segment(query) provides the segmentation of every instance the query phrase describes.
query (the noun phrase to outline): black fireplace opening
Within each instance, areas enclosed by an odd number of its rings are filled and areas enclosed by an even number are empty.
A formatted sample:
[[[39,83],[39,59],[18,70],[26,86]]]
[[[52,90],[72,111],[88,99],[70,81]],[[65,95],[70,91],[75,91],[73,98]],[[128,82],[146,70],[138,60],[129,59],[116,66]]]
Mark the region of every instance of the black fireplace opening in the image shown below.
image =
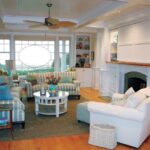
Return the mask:
[[[137,91],[141,89],[146,87],[147,86],[147,82],[146,75],[138,72],[128,72],[130,73],[126,73],[125,76],[125,82],[124,86],[125,84],[124,91],[125,91],[131,87],[133,87],[134,90]]]

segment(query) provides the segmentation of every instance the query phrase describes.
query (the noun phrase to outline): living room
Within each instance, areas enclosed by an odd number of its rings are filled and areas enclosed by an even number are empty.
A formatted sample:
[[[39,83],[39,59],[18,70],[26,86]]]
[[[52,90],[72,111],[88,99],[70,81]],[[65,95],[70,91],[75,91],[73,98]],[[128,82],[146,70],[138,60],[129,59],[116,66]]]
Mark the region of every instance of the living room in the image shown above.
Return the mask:
[[[21,102],[25,104],[25,116],[20,109],[24,121],[27,116],[30,112],[35,118],[34,110],[35,105],[33,98],[38,86],[34,87],[27,83],[27,73],[29,78],[38,76],[37,80],[33,79],[33,84],[38,83],[45,82],[48,75],[46,72],[50,72],[49,76],[53,75],[77,79],[73,86],[66,87],[62,85],[58,88],[64,91],[63,87],[67,89],[69,94],[68,108],[67,113],[60,114],[59,117],[53,115],[51,120],[47,119],[46,115],[41,115],[39,123],[35,122],[35,126],[40,126],[40,122],[44,119],[55,126],[54,121],[57,125],[62,123],[62,128],[69,125],[64,122],[57,122],[57,118],[63,118],[68,119],[66,115],[71,111],[70,107],[74,107],[72,111],[74,116],[73,121],[77,120],[75,115],[77,104],[86,101],[103,101],[108,102],[114,93],[124,93],[131,86],[138,89],[147,87],[150,83],[149,72],[150,61],[149,58],[150,28],[149,30],[150,21],[149,10],[150,4],[149,0],[142,0],[144,1],[135,0],[131,2],[126,0],[96,0],[88,2],[84,1],[64,1],[54,0],[22,1],[10,1],[6,0],[5,2],[1,0],[0,13],[0,69],[12,76],[16,74],[18,78],[13,82],[19,82],[25,90],[21,92],[25,99]],[[65,135],[70,142],[67,146],[70,148],[71,144],[72,135],[82,133],[77,139],[82,139],[80,147],[78,144],[78,149],[86,148],[87,149],[102,149],[99,147],[92,146],[88,144],[88,133],[89,125],[82,123],[76,123],[76,126],[72,125],[75,129],[68,128],[68,137],[63,129],[62,133],[54,129],[52,135],[59,138],[59,135]],[[20,129],[17,125],[14,130],[14,135],[22,133],[24,129]],[[132,78],[137,79],[138,76],[139,87],[134,87],[136,80],[133,82],[127,82]],[[132,147],[120,145],[116,149],[132,149]],[[32,134],[28,132],[33,130],[25,122],[25,128],[29,129],[26,134]],[[8,143],[0,142],[8,149]],[[31,140],[35,141],[34,136],[41,134],[35,133]],[[44,19],[51,18],[47,24]],[[5,135],[7,140],[7,136],[11,138],[9,132]],[[59,149],[65,149],[61,143]],[[145,142],[139,149],[144,149]],[[28,117],[29,123],[33,122]],[[43,131],[48,136],[49,132]],[[28,105],[31,105],[31,109],[28,109]],[[39,141],[47,141],[41,138]],[[42,86],[38,87],[39,92]],[[39,114],[34,121],[37,121]],[[62,72],[60,74],[54,74],[58,72]],[[71,72],[75,72],[76,77]],[[20,108],[24,106],[20,103]],[[21,134],[17,137],[21,139]],[[8,140],[8,142],[13,142],[13,140]],[[82,144],[86,141],[86,146]],[[37,146],[42,149],[42,145]],[[36,128],[42,132],[40,128]],[[53,136],[50,136],[51,141]],[[22,148],[18,146],[19,149],[24,149]],[[70,72],[64,74],[63,72]],[[46,127],[48,125],[42,124]],[[71,138],[69,136],[72,132]],[[44,73],[39,75],[40,72]],[[84,133],[87,133],[85,137]],[[35,149],[33,145],[32,149]]]

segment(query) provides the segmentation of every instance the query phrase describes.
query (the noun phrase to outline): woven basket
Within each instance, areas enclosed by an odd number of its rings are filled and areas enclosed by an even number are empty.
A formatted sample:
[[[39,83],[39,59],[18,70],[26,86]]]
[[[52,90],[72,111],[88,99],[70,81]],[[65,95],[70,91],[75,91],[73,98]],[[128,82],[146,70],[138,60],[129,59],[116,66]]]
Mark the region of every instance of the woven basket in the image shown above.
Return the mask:
[[[110,125],[104,124],[94,124],[90,126],[90,130],[89,141],[88,140],[89,144],[91,144],[97,146],[103,147],[109,149],[113,149],[115,148],[117,144],[116,139],[116,131],[115,127]]]

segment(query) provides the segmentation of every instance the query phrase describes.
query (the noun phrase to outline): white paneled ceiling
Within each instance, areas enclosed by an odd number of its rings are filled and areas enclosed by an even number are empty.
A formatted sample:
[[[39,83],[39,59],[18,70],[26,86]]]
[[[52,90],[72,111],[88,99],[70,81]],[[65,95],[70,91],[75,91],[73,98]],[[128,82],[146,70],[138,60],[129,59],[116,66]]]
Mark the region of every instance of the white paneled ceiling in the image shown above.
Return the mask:
[[[99,25],[103,23],[107,23],[112,21],[112,25],[114,23],[113,20],[122,18],[122,16],[126,16],[131,18],[134,19],[134,17],[132,14],[138,15],[136,14],[140,12],[140,10],[143,14],[142,18],[143,17],[148,14],[150,8],[150,4],[149,0],[115,0],[0,0],[0,15],[4,24],[5,24],[5,28],[13,28],[17,27],[17,29],[25,29],[29,28],[27,23],[22,20],[24,20],[28,19],[28,20],[44,22],[44,18],[49,16],[48,15],[48,9],[46,5],[47,2],[51,2],[53,5],[51,9],[51,16],[60,20],[68,20],[76,22],[78,28],[86,25],[91,24],[90,26],[102,27]],[[92,25],[91,23],[95,23],[93,22],[98,22]]]

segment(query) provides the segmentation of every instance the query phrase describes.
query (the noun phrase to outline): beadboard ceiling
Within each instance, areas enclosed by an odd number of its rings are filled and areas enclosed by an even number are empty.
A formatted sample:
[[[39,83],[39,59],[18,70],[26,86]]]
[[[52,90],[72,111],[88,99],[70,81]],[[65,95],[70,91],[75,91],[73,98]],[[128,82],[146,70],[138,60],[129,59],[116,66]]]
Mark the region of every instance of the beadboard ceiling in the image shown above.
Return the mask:
[[[131,21],[137,19],[139,19],[145,17],[149,17],[150,11],[150,0],[0,0],[0,17],[1,15],[0,24],[0,28],[2,28],[14,30],[18,29],[22,30],[23,29],[29,29],[29,27],[27,23],[22,20],[28,20],[44,22],[44,18],[49,16],[48,15],[48,9],[46,5],[47,2],[51,2],[53,5],[51,9],[51,17],[57,18],[61,20],[66,20],[73,21],[77,23],[77,25],[75,29],[77,29],[85,27],[90,27],[101,28],[105,26],[106,24],[109,25],[115,26],[117,23],[120,24],[126,21]]]

